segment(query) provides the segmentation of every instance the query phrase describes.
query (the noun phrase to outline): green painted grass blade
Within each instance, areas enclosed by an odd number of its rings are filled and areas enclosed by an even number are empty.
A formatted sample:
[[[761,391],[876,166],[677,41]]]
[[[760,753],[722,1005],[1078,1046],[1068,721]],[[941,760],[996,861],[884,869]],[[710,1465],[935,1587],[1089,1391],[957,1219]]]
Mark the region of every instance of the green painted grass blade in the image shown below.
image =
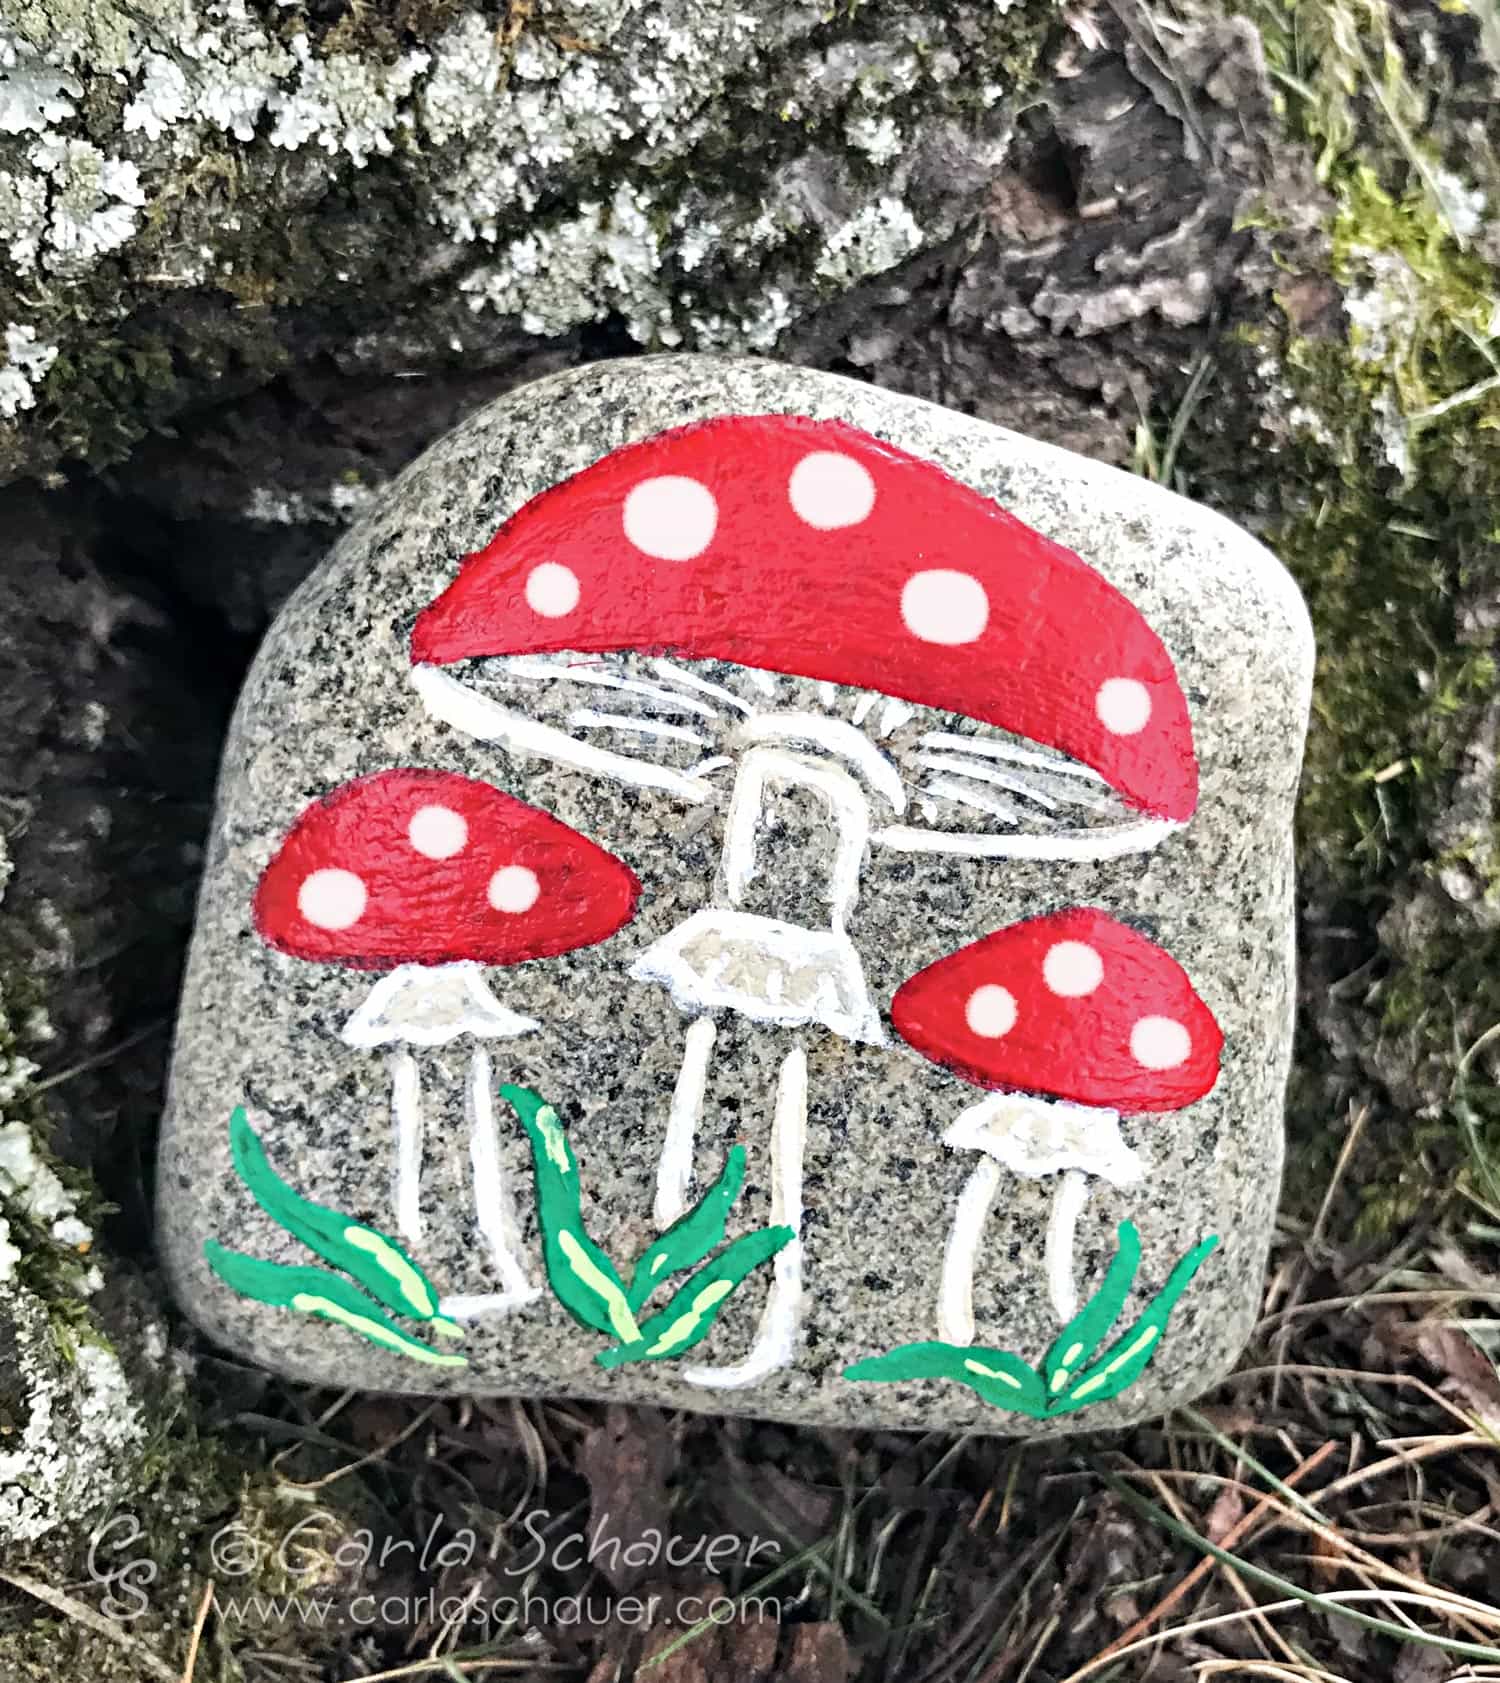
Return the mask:
[[[518,1114],[531,1146],[545,1268],[554,1294],[572,1317],[582,1325],[625,1344],[635,1342],[641,1334],[622,1282],[609,1258],[589,1237],[582,1222],[577,1163],[556,1110],[533,1090],[503,1083],[498,1092]]]
[[[1063,1329],[1048,1350],[1042,1364],[1042,1374],[1050,1399],[1060,1395],[1080,1369],[1092,1360],[1121,1313],[1138,1273],[1142,1248],[1138,1231],[1132,1222],[1123,1221],[1118,1228],[1116,1253],[1097,1291]]]
[[[746,1155],[744,1146],[736,1145],[730,1150],[721,1174],[696,1205],[656,1239],[641,1256],[634,1270],[627,1295],[631,1308],[637,1312],[670,1273],[694,1267],[723,1242],[729,1213],[739,1194],[744,1179]]]
[[[1210,1235],[1180,1258],[1163,1286],[1128,1332],[1118,1339],[1095,1365],[1081,1373],[1053,1407],[1052,1412],[1065,1413],[1113,1397],[1131,1385],[1154,1357],[1174,1306],[1206,1258],[1220,1244],[1217,1235]]]
[[[988,1404],[1039,1419],[1048,1413],[1045,1385],[1041,1376],[1014,1352],[929,1341],[905,1344],[845,1368],[843,1376],[848,1380],[895,1382],[923,1379],[948,1379],[968,1386]]]
[[[444,1367],[466,1367],[467,1359],[461,1356],[439,1352],[411,1337],[387,1317],[364,1294],[341,1277],[315,1267],[282,1265],[236,1252],[211,1239],[204,1242],[204,1254],[213,1272],[235,1292],[275,1307],[282,1307],[342,1325],[372,1342],[423,1363]]]
[[[319,1256],[354,1279],[389,1310],[409,1318],[431,1322],[439,1317],[439,1294],[416,1263],[398,1244],[376,1229],[298,1195],[273,1169],[243,1106],[237,1106],[230,1117],[230,1147],[235,1169],[259,1205],[282,1227]],[[442,1331],[463,1336],[458,1324],[444,1320]]]
[[[594,1359],[607,1369],[632,1361],[667,1359],[680,1356],[704,1338],[721,1310],[750,1273],[770,1259],[796,1237],[790,1226],[775,1226],[739,1237],[677,1290],[663,1309],[642,1324],[637,1339],[630,1347],[603,1351]]]

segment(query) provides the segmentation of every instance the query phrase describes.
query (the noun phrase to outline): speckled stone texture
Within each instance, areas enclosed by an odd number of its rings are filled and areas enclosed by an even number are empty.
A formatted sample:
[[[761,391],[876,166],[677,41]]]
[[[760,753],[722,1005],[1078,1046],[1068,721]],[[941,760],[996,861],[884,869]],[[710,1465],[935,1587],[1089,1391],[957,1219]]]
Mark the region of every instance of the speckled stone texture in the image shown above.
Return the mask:
[[[755,361],[687,356],[591,366],[532,385],[478,414],[412,465],[288,603],[256,659],[228,742],[179,1027],[160,1162],[159,1219],[179,1296],[209,1333],[254,1360],[306,1381],[371,1388],[586,1396],[835,1424],[1033,1433],[1125,1424],[1189,1399],[1227,1371],[1249,1334],[1280,1185],[1282,1099],[1292,1040],[1293,891],[1290,822],[1312,679],[1312,638],[1298,594],[1274,558],[1227,521],[1142,480],[954,413],[836,377]],[[245,1103],[278,1171],[305,1195],[394,1233],[390,1073],[386,1053],[348,1047],[338,1034],[378,977],[275,953],[253,931],[249,909],[258,875],[305,804],[344,780],[400,764],[440,768],[487,780],[558,816],[630,863],[645,885],[636,921],[601,946],[487,975],[501,1003],[542,1023],[534,1034],[488,1042],[497,1078],[532,1086],[557,1105],[577,1153],[589,1232],[624,1269],[651,1239],[655,1171],[688,1021],[662,987],[627,976],[633,957],[711,899],[727,803],[691,806],[476,740],[428,717],[409,679],[413,618],[522,503],[621,445],[719,413],[840,418],[938,465],[1078,554],[1130,597],[1170,650],[1191,712],[1202,779],[1197,816],[1153,851],[1090,864],[976,859],[870,849],[849,929],[878,1009],[913,972],[981,935],[1028,916],[1077,905],[1102,907],[1163,945],[1185,968],[1225,1033],[1222,1072],[1209,1096],[1170,1116],[1125,1117],[1120,1131],[1150,1164],[1145,1182],[1119,1191],[1096,1181],[1078,1231],[1083,1294],[1099,1284],[1122,1219],[1138,1225],[1144,1261],[1122,1325],[1161,1286],[1177,1256],[1209,1232],[1223,1239],[1180,1301],[1155,1360],[1122,1396],[1049,1422],[998,1412],[953,1382],[850,1383],[843,1367],[903,1342],[932,1338],[945,1235],[974,1158],[943,1145],[942,1132],[979,1093],[901,1045],[854,1045],[823,1028],[787,1029],[721,1016],[693,1159],[701,1191],[737,1140],[748,1148],[748,1176],[730,1234],[769,1221],[768,1147],[776,1069],[793,1043],[806,1046],[809,1094],[805,1189],[805,1317],[795,1363],[739,1390],[687,1383],[684,1367],[736,1361],[753,1342],[767,1271],[751,1277],[691,1357],[601,1370],[592,1359],[606,1341],[574,1323],[552,1295],[468,1325],[465,1369],[424,1367],[331,1325],[234,1295],[203,1261],[208,1237],[286,1264],[316,1261],[256,1207],[230,1165],[227,1117]],[[498,1291],[473,1219],[463,1089],[471,1042],[417,1051],[428,1117],[420,1265],[446,1295]],[[1006,1174],[989,1217],[975,1288],[976,1343],[1037,1361],[1056,1334],[1040,1260],[1053,1183]],[[754,909],[821,926],[819,808],[791,802]],[[502,1166],[515,1193],[520,1253],[534,1284],[545,1280],[522,1130],[501,1105]],[[889,724],[880,745],[908,774],[920,734],[953,721],[921,710]],[[561,700],[537,688],[533,712],[608,704],[602,691]],[[776,704],[801,706],[815,687],[790,684]]]

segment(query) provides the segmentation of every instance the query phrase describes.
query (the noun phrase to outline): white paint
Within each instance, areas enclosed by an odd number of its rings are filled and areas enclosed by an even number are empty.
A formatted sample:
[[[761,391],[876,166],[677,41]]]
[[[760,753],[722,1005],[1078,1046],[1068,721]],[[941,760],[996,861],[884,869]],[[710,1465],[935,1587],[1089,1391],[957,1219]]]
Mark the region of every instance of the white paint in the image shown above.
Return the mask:
[[[989,602],[982,585],[973,575],[950,569],[931,569],[914,573],[903,588],[900,606],[902,619],[909,631],[922,641],[942,646],[959,646],[971,643],[981,636],[988,622]]]
[[[1095,697],[1095,711],[1100,721],[1111,734],[1125,736],[1138,734],[1150,720],[1152,708],[1150,693],[1143,684],[1134,679],[1112,678],[1102,683]]]
[[[422,807],[412,817],[408,826],[408,841],[418,853],[435,860],[450,858],[461,852],[468,842],[468,826],[462,815],[450,808],[435,804]]]
[[[855,705],[852,717],[852,721],[855,726],[863,725],[870,712],[882,698],[878,694],[871,692],[864,692],[859,697]]]
[[[1182,826],[1177,820],[1149,819],[1109,828],[1055,831],[1048,834],[995,835],[923,830],[909,826],[893,826],[871,832],[870,843],[903,852],[921,852],[979,858],[1002,858],[1066,862],[1104,861],[1153,850]]]
[[[986,814],[1009,826],[1015,826],[1024,821],[1049,825],[1057,821],[1044,814],[1023,814],[1000,797],[969,789],[949,778],[936,776],[924,788],[924,792]],[[925,815],[930,823],[936,820],[936,809],[929,807]]]
[[[1120,821],[1126,817],[1128,809],[1107,785],[1096,789],[1060,779],[1049,784],[1018,773],[1002,774],[985,761],[954,756],[941,758],[941,763],[951,768],[961,777],[1005,787],[1021,794],[1026,798],[1055,810],[1060,803],[1099,813]],[[941,757],[930,754],[917,754],[917,763],[931,765]]]
[[[560,563],[542,562],[527,575],[524,592],[527,605],[541,618],[560,618],[569,615],[577,608],[581,593],[579,582],[573,571]]]
[[[557,763],[640,787],[661,789],[696,805],[714,799],[713,787],[674,770],[600,749],[512,710],[464,686],[445,671],[421,663],[411,668],[411,680],[428,715],[478,740],[497,742],[511,749],[536,754]]]
[[[770,670],[747,666],[743,671],[745,677],[754,687],[769,698],[775,698],[779,693],[781,675]]]
[[[393,1197],[397,1231],[408,1245],[419,1246],[423,1236],[420,1196],[424,1128],[421,1104],[420,1074],[415,1057],[403,1047],[399,1047],[390,1057],[391,1081],[391,1112],[395,1137]]]
[[[512,865],[498,869],[490,879],[487,891],[488,903],[497,911],[505,914],[520,915],[530,910],[536,903],[540,895],[540,882],[535,872],[524,866]]]
[[[667,475],[645,480],[634,486],[624,501],[622,518],[625,536],[637,549],[657,559],[678,562],[695,558],[710,545],[717,527],[718,509],[712,493],[701,482],[684,476]]]
[[[327,868],[311,872],[300,885],[297,898],[298,910],[305,921],[319,928],[336,931],[352,927],[363,916],[367,903],[367,892],[363,879],[346,869]]]
[[[709,738],[689,728],[657,720],[643,719],[585,708],[575,710],[568,715],[567,721],[570,726],[578,728],[602,728],[667,740],[680,741],[700,746],[710,746]]]
[[[1051,1301],[1060,1319],[1066,1321],[1077,1307],[1073,1279],[1073,1253],[1077,1222],[1088,1195],[1088,1176],[1096,1175],[1121,1188],[1141,1181],[1147,1165],[1121,1138],[1117,1111],[998,1092],[963,1110],[942,1135],[945,1145],[984,1152],[996,1177],[1000,1165],[1029,1178],[1061,1175],[1050,1210],[1044,1249],[1044,1267]],[[969,1332],[958,1343],[972,1340],[972,1262],[993,1189],[983,1195],[975,1189],[977,1168],[960,1200],[948,1242],[939,1301],[939,1321]],[[968,1201],[978,1202],[984,1200],[977,1216]]]
[[[833,930],[839,933],[856,897],[869,831],[869,807],[857,784],[844,770],[774,747],[754,747],[745,755],[732,793],[725,828],[721,870],[730,904],[738,906],[757,873],[756,834],[769,782],[807,787],[821,795],[837,822],[836,852],[828,881]]]
[[[1014,1027],[1017,1020],[1017,1003],[1013,994],[1003,986],[993,983],[980,985],[970,993],[965,1008],[965,1022],[974,1034],[987,1039],[1003,1038]]]
[[[683,686],[723,702],[737,711],[748,714],[753,711],[749,703],[725,687],[703,678],[690,670],[664,658],[658,657],[651,660],[652,669],[669,684]]]
[[[984,765],[939,753],[919,752],[914,757],[917,764],[931,770],[953,773],[988,785],[1001,788],[1035,803],[1050,812],[1056,812],[1057,802],[1019,776]]]
[[[877,727],[877,734],[883,739],[887,738],[913,718],[917,712],[916,708],[906,701],[896,698],[886,698],[882,705]]]
[[[1178,1067],[1187,1060],[1192,1050],[1191,1037],[1186,1027],[1177,1020],[1160,1016],[1148,1016],[1140,1019],[1133,1025],[1130,1037],[1131,1054],[1145,1069],[1166,1070]]]
[[[1052,1200],[1044,1246],[1044,1273],[1048,1283],[1049,1298],[1060,1322],[1067,1323],[1077,1311],[1078,1301],[1074,1277],[1074,1259],[1078,1221],[1089,1196],[1089,1182],[1081,1170],[1073,1169],[1064,1172]]]
[[[1084,997],[1094,992],[1103,981],[1104,969],[1102,960],[1096,949],[1086,943],[1075,941],[1061,941],[1050,946],[1043,959],[1043,978],[1049,990],[1055,995],[1066,998]]]
[[[711,772],[734,766],[734,762],[731,757],[723,755],[713,755],[694,763],[684,774],[697,779]]]
[[[641,953],[629,967],[631,978],[665,986],[681,1011],[694,1013],[728,1009],[755,1021],[792,1028],[817,1023],[852,1041],[876,1045],[886,1044],[879,1013],[870,997],[859,956],[846,934],[829,929],[820,931],[744,911],[714,905],[699,910]]]
[[[987,737],[946,732],[932,732],[922,735],[920,746],[937,749],[952,749],[1046,771],[1060,776],[1081,779],[1109,787],[1107,780],[1092,768],[1075,761],[1016,747]]]
[[[1119,1131],[1119,1115],[1115,1110],[1017,1094],[994,1093],[959,1112],[942,1137],[951,1148],[983,1151],[1016,1173],[1034,1179],[1076,1168],[1121,1187],[1138,1183],[1146,1172],[1142,1158],[1126,1144]]]
[[[752,1348],[741,1362],[725,1367],[688,1367],[682,1375],[690,1384],[719,1389],[742,1389],[793,1363],[800,1337],[803,1290],[803,1246],[800,1234],[803,1212],[803,1172],[807,1119],[807,1059],[800,1045],[786,1055],[779,1070],[771,1143],[771,1225],[789,1225],[797,1235],[773,1258],[771,1283]]]
[[[983,1157],[971,1173],[960,1196],[945,1245],[937,1309],[938,1334],[943,1341],[963,1347],[973,1343],[976,1329],[973,1299],[974,1279],[981,1238],[1001,1177],[1000,1165],[991,1158]]]
[[[474,1051],[469,1064],[465,1104],[470,1137],[470,1157],[476,1222],[505,1289],[501,1295],[469,1300],[489,1310],[519,1306],[540,1297],[540,1289],[532,1285],[517,1255],[519,1230],[501,1162],[498,1131],[493,1102],[493,1074],[488,1052],[481,1046]]]
[[[876,491],[873,479],[865,467],[852,457],[839,452],[819,451],[804,456],[792,471],[788,484],[788,495],[794,512],[808,526],[825,531],[855,526],[867,519],[875,505]]]
[[[897,815],[906,809],[907,793],[897,767],[853,723],[808,712],[787,711],[754,715],[734,729],[730,739],[731,744],[785,741],[811,744],[848,762],[861,773],[874,791],[882,797]]]
[[[473,960],[437,965],[404,964],[380,979],[345,1025],[340,1035],[346,1044],[365,1049],[391,1044],[439,1046],[467,1033],[479,1038],[510,1038],[540,1027],[536,1020],[517,1013],[497,1001],[485,981],[483,967]]]
[[[701,1118],[709,1064],[716,1037],[715,1021],[707,1015],[696,1018],[687,1029],[682,1061],[669,1108],[668,1119],[657,1171],[653,1217],[658,1231],[667,1229],[685,1213],[693,1169],[693,1159],[698,1125]]]
[[[605,670],[596,664],[580,665],[577,658],[564,655],[553,658],[525,656],[503,657],[499,662],[508,677],[545,682],[566,681],[641,695],[657,704],[658,711],[692,714],[704,718],[718,717],[715,709],[703,702],[684,696],[675,690]]]

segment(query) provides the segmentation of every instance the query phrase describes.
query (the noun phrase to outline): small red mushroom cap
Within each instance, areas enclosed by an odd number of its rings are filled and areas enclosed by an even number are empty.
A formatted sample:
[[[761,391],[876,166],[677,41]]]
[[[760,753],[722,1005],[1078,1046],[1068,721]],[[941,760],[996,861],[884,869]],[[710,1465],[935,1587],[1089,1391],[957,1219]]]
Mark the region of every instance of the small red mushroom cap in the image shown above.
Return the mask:
[[[842,422],[764,415],[723,417],[673,430],[614,452],[522,506],[414,623],[412,660],[433,665],[492,655],[643,650],[727,661],[865,688],[978,720],[1061,750],[1099,771],[1131,804],[1180,822],[1196,809],[1198,778],[1190,720],[1171,657],[1135,606],[1087,563],[935,466]]]
[[[483,782],[437,770],[404,768],[384,771],[343,784],[302,812],[262,874],[253,900],[253,924],[269,945],[299,958],[370,970],[468,960],[498,967],[558,955],[602,941],[631,920],[639,891],[638,879],[625,863],[559,820]]]
[[[1154,942],[1096,908],[1073,908],[1008,926],[937,961],[902,984],[891,1004],[892,1021],[900,1036],[925,1056],[981,1086],[1043,1094],[1130,1114],[1178,1110],[1209,1092],[1217,1079],[1224,1036],[1178,961]]]

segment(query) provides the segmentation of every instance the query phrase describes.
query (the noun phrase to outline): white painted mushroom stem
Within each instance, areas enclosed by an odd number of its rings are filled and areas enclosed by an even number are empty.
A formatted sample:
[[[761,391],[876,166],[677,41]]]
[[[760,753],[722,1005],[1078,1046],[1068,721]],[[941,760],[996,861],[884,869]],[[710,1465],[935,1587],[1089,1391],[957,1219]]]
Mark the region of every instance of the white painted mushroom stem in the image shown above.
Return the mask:
[[[1078,1300],[1075,1282],[1077,1230],[1094,1175],[1120,1188],[1137,1183],[1145,1174],[1145,1163],[1120,1135],[1118,1111],[1017,1094],[995,1094],[962,1111],[943,1136],[946,1144],[983,1153],[960,1196],[945,1249],[937,1313],[940,1337],[951,1344],[969,1345],[975,1340],[974,1282],[988,1216],[1003,1168],[1029,1178],[1060,1177],[1050,1205],[1043,1260],[1050,1302],[1059,1320],[1066,1323],[1076,1313]]]
[[[392,1199],[398,1236],[412,1250],[421,1246],[425,1227],[420,1203],[426,1129],[420,1068],[411,1047],[439,1047],[467,1034],[479,1041],[519,1036],[540,1026],[502,1004],[491,993],[479,962],[467,960],[435,965],[403,964],[382,978],[345,1025],[341,1035],[346,1044],[364,1049],[390,1045],[391,1099],[394,1153]],[[517,1230],[510,1198],[501,1174],[498,1131],[494,1113],[492,1067],[487,1049],[478,1043],[471,1056],[464,1086],[477,1224],[505,1289],[500,1293],[444,1298],[443,1312],[456,1318],[519,1306],[538,1297],[517,1257]]]
[[[667,1127],[658,1166],[653,1216],[657,1229],[665,1231],[685,1213],[693,1174],[693,1162],[698,1124],[701,1118],[709,1063],[717,1035],[713,1017],[705,1015],[693,1020],[686,1033],[684,1053],[669,1110]]]
[[[962,1191],[945,1247],[938,1307],[939,1338],[951,1344],[965,1346],[973,1343],[976,1330],[973,1297],[974,1279],[981,1238],[1002,1173],[1000,1163],[985,1155],[971,1173]]]
[[[498,1294],[455,1295],[443,1298],[441,1310],[455,1320],[517,1308],[538,1298],[541,1289],[531,1284],[519,1259],[519,1232],[514,1205],[501,1163],[500,1138],[494,1107],[494,1085],[490,1054],[480,1045],[471,1055],[466,1086],[466,1111],[470,1136],[470,1158],[476,1220],[504,1289]]]
[[[793,1363],[800,1331],[803,1290],[803,1244],[800,1236],[803,1212],[803,1172],[807,1119],[807,1059],[800,1045],[785,1056],[779,1069],[771,1141],[771,1225],[791,1226],[796,1236],[775,1255],[770,1288],[751,1349],[741,1361],[724,1367],[696,1366],[685,1369],[683,1376],[690,1384],[721,1389],[742,1389]]]

